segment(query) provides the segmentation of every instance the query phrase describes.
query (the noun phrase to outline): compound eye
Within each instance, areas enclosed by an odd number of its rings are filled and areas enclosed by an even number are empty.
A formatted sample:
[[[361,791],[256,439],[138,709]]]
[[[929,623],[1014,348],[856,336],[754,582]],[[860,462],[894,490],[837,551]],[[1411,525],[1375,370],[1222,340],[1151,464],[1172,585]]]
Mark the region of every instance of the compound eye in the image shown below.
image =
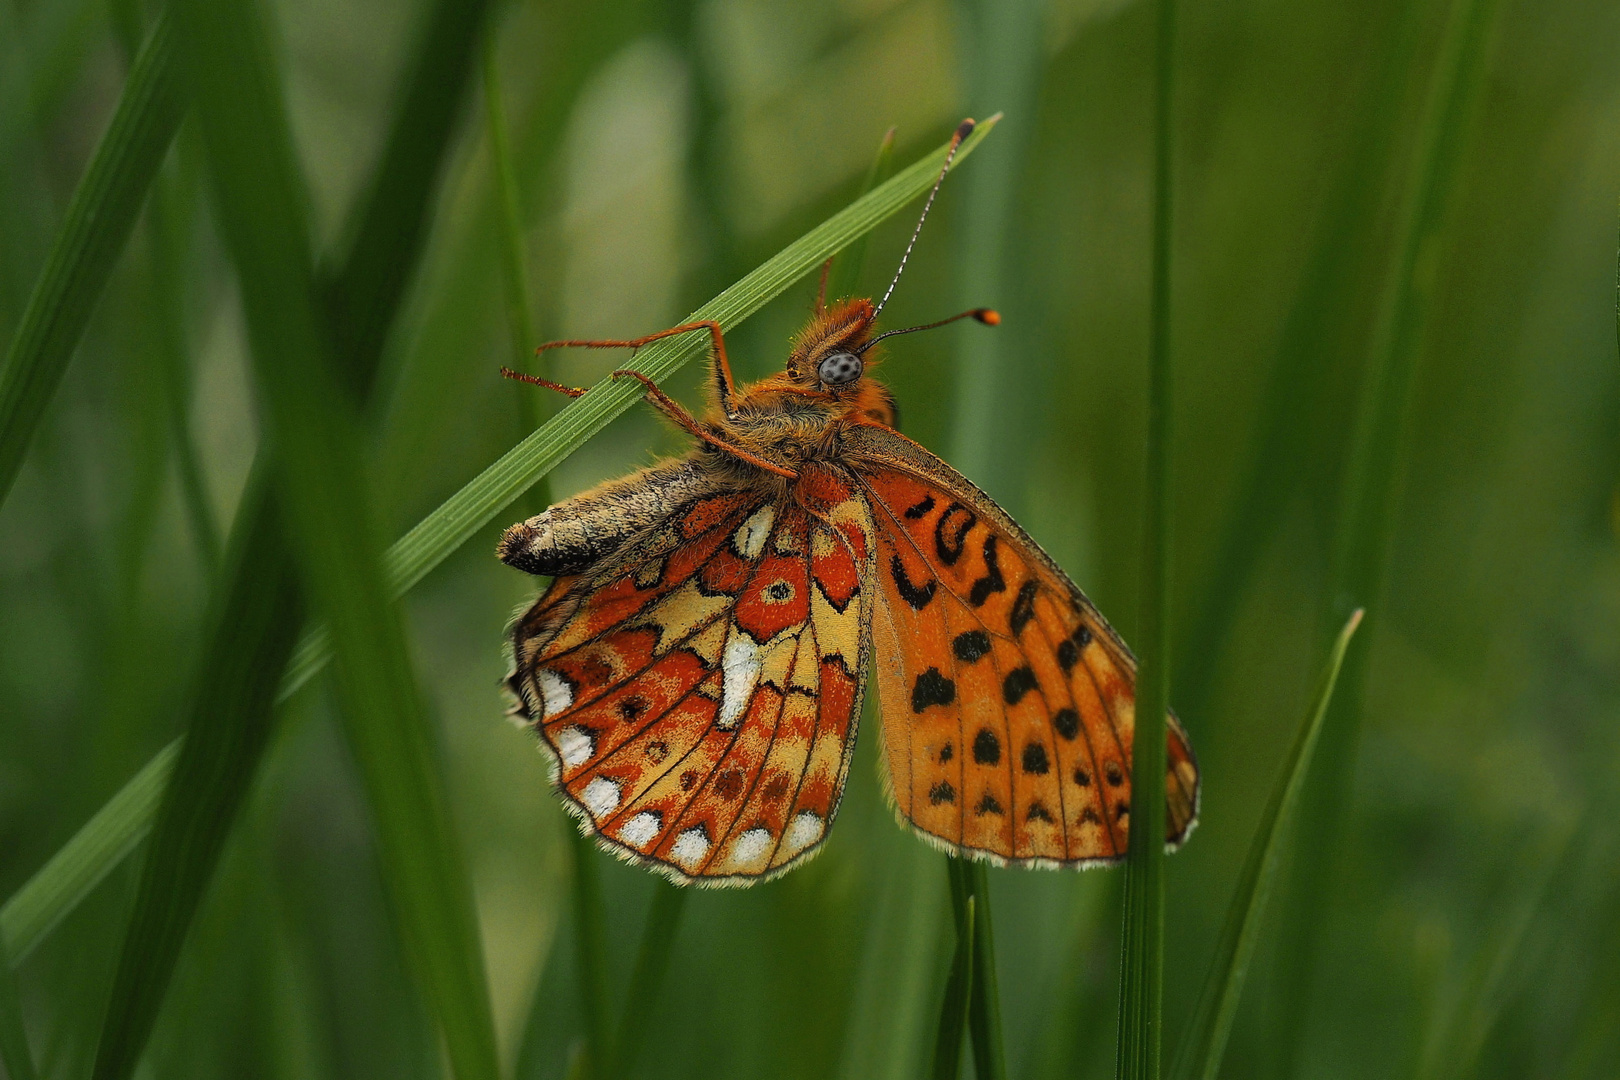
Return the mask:
[[[852,352],[842,351],[830,354],[821,361],[818,367],[818,377],[824,384],[836,386],[850,383],[861,377],[863,370],[863,360]]]

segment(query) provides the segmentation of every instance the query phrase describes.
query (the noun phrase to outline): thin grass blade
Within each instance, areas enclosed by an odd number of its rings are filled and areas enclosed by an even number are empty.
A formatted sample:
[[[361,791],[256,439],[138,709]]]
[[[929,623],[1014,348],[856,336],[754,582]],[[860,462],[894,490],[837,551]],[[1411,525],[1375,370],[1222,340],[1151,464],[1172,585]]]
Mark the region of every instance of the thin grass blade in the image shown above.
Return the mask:
[[[131,70],[114,116],[74,194],[62,226],[0,370],[0,503],[5,499],[21,467],[26,451],[132,230],[138,214],[184,112],[184,100],[177,76],[171,19],[164,13],[158,19]]]
[[[1388,577],[1391,535],[1411,449],[1410,404],[1422,357],[1422,338],[1448,225],[1453,189],[1468,146],[1500,9],[1500,0],[1454,0],[1442,38],[1401,203],[1394,247],[1361,386],[1335,530],[1327,617],[1335,624],[1346,606],[1361,607],[1373,612],[1365,632],[1346,658],[1342,689],[1330,707],[1315,765],[1318,775],[1307,787],[1300,811],[1300,841],[1293,871],[1282,947],[1274,1045],[1280,1053],[1279,1073],[1293,1075],[1303,1042],[1313,986],[1317,935],[1332,887],[1332,863],[1354,762],[1371,645]]]
[[[1162,1054],[1166,732],[1170,685],[1169,603],[1171,514],[1170,462],[1172,405],[1171,292],[1174,60],[1176,6],[1174,0],[1159,0],[1157,6],[1152,277],[1140,631],[1140,664],[1138,672],[1122,940],[1120,1015],[1116,1067],[1119,1080],[1159,1080]]]
[[[648,1028],[647,1021],[655,1006],[668,968],[681,916],[690,890],[657,879],[621,1014],[614,1046],[615,1058],[610,1064],[609,1076],[633,1075]]]
[[[1209,973],[1171,1074],[1179,1080],[1216,1080],[1259,935],[1260,927],[1279,868],[1284,840],[1293,820],[1350,640],[1361,622],[1362,612],[1359,608],[1349,618],[1332,647],[1312,708],[1306,715],[1259,820],[1218,941]]]
[[[604,1078],[613,1076],[614,1047],[608,1017],[610,1012],[605,955],[605,934],[601,888],[593,841],[570,822],[564,826],[568,828],[573,858],[573,908],[576,958],[587,1042],[581,1064],[585,1075]]]
[[[975,912],[973,939],[974,952],[971,983],[972,993],[969,1011],[969,1025],[976,1071],[979,1080],[1005,1080],[1006,1069],[989,892],[988,872],[985,862],[952,860],[960,865],[963,884]]]
[[[403,595],[561,460],[636,401],[636,390],[605,380],[491,465],[389,548],[384,558],[391,597]],[[147,835],[178,747],[178,740],[163,749],[37,873],[0,910],[0,923],[14,959],[21,959]],[[733,326],[841,249],[928,190],[945,153],[942,148],[823,223],[699,310],[724,315],[723,325]],[[324,626],[308,629],[295,649],[281,686],[281,701],[304,686],[331,658],[331,639]],[[648,358],[658,359],[657,369],[666,377],[700,350],[671,338],[638,353],[640,369],[652,373]],[[958,151],[956,165],[969,154],[996,123],[993,117],[979,125]]]
[[[956,944],[942,1002],[930,1075],[936,1080],[958,1080],[963,1039],[968,1027],[973,985],[974,955],[976,951],[975,924],[975,899],[970,895],[955,859],[948,863],[948,883],[954,919]]]
[[[870,234],[864,233],[849,245],[833,263],[827,285],[828,299],[853,296],[858,291]],[[880,142],[879,148],[861,186],[859,194],[863,196],[890,177],[893,170],[893,156],[896,128],[890,127]]]

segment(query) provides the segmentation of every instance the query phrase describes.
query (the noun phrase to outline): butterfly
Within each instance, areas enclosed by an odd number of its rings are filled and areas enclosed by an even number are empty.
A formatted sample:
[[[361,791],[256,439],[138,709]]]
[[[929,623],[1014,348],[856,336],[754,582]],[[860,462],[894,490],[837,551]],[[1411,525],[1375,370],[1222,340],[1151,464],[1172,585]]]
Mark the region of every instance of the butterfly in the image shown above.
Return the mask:
[[[541,346],[634,347],[674,334],[708,330],[713,405],[699,421],[638,372],[651,402],[697,440],[691,452],[582,493],[506,530],[497,548],[504,563],[553,580],[511,629],[513,714],[535,730],[555,761],[554,781],[567,806],[604,847],[684,884],[745,885],[783,873],[819,850],[836,815],[851,761],[868,671],[879,688],[887,791],[902,822],[945,851],[1006,864],[1086,867],[1120,860],[1129,837],[1135,661],[1128,648],[1070,578],[989,496],[938,457],[897,431],[896,399],[870,374],[879,340],[969,317],[994,326],[999,315],[980,308],[926,326],[873,333],[923,224],[922,219],[881,302],[858,298],[826,304],[826,265],[814,316],[795,341],[783,372],[743,388],[735,385],[718,323],[686,324],[632,341],[565,341]],[[1172,716],[1168,728],[1166,843],[1178,846],[1196,822],[1200,777],[1186,733]],[[925,219],[971,119],[958,128],[922,215]],[[507,370],[509,376],[576,396],[583,391]]]

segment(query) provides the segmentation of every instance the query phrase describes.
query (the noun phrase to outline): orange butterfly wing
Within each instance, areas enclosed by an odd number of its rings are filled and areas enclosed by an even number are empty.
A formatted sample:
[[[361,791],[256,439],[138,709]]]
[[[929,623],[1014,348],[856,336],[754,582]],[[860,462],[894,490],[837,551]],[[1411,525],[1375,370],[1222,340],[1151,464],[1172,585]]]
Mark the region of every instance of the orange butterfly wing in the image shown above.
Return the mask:
[[[792,500],[743,489],[698,498],[582,574],[558,578],[513,629],[515,667],[508,684],[557,763],[556,781],[569,806],[607,848],[683,881],[742,885],[784,871],[817,850],[838,808],[856,734],[871,605],[861,585],[872,576],[872,518],[850,479],[826,470],[806,470]]]
[[[882,597],[874,617],[874,644],[889,778],[898,811],[913,827],[951,849],[1013,862],[1081,865],[1120,859],[1127,847],[1135,665],[1129,650],[1067,576],[990,498],[926,449],[888,429],[861,427],[845,443],[870,505],[878,537],[876,570]],[[1167,843],[1179,845],[1196,822],[1199,776],[1186,734],[1171,716],[1167,770]]]

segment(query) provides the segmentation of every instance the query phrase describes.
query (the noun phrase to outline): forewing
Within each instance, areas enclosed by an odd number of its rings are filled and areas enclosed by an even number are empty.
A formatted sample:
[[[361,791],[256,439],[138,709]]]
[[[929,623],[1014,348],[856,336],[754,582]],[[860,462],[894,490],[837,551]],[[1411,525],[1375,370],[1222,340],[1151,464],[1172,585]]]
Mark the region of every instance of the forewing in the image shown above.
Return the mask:
[[[886,759],[897,810],[917,829],[952,848],[1012,861],[1075,864],[1118,859],[1127,848],[1136,661],[1099,613],[1047,555],[983,492],[923,448],[891,431],[863,427],[849,440],[856,470],[867,490],[877,534],[877,574],[883,596],[874,616],[875,664],[883,707]],[[1185,733],[1172,716],[1168,738],[1166,840],[1177,845],[1196,823],[1199,774]]]
[[[871,574],[871,518],[847,477],[808,471],[798,484],[799,498],[744,491],[699,499],[586,574],[557,581],[514,629],[516,668],[510,682],[530,720],[558,761],[558,786],[574,811],[617,854],[653,865],[680,881],[743,885],[786,869],[818,848],[837,809],[854,741],[869,604],[859,586]],[[826,498],[805,507],[803,496],[818,489]]]

